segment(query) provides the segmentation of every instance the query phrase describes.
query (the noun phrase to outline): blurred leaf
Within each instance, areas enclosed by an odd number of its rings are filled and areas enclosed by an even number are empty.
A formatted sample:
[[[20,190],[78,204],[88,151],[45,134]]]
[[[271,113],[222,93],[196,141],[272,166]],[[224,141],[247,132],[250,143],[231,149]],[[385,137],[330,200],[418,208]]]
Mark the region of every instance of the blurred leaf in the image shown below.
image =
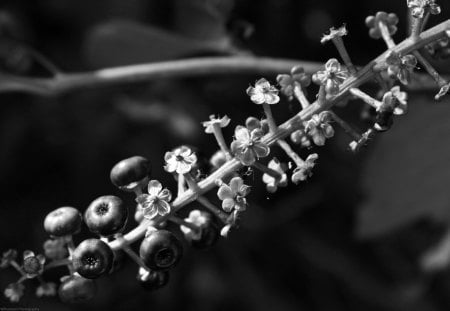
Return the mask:
[[[188,38],[159,28],[130,21],[122,20],[114,20],[98,25],[91,30],[87,35],[84,48],[87,61],[95,67],[117,66],[148,62],[156,62],[198,54],[215,53],[226,53],[230,51],[229,46],[221,42],[213,41],[204,41]]]
[[[203,40],[214,41],[221,45],[228,45],[228,36],[226,26],[228,16],[234,4],[234,0],[192,0],[194,1],[177,0],[175,3],[175,27],[179,32],[196,39]]]
[[[388,133],[380,136],[374,148],[370,150],[366,167],[363,173],[362,182],[367,194],[367,199],[362,205],[359,211],[356,231],[359,237],[368,238],[388,233],[421,218],[426,218],[448,222],[450,214],[449,204],[450,200],[450,192],[447,187],[450,182],[450,170],[447,169],[450,158],[450,146],[446,138],[450,133],[450,126],[448,108],[450,101],[448,96],[440,103],[433,102],[431,94],[424,95],[414,94],[410,103],[410,110],[406,116],[396,118],[394,126]]]

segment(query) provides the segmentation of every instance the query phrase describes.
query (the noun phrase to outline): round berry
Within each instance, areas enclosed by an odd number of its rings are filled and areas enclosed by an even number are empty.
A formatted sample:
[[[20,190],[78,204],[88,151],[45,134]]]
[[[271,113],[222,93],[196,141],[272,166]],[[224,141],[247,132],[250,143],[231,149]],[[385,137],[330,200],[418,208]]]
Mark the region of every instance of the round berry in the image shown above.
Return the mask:
[[[126,224],[128,216],[128,210],[123,202],[120,198],[113,196],[102,196],[93,201],[86,210],[84,216],[85,223],[91,232],[104,236],[109,236],[119,232],[123,229]]]
[[[182,257],[183,249],[181,242],[169,231],[165,230],[156,230],[148,235],[142,242],[140,248],[140,256],[148,267],[154,270],[166,270],[176,265]]]
[[[169,280],[169,272],[167,271],[148,271],[141,269],[138,274],[137,278],[140,284],[144,289],[152,291],[152,290],[156,290],[161,288],[168,284]]]
[[[78,275],[73,275],[64,277],[58,291],[58,294],[61,300],[66,303],[78,303],[83,302],[90,299],[94,297],[97,289],[94,281],[89,279],[84,278]]]
[[[58,237],[75,234],[80,230],[82,219],[81,213],[74,207],[60,207],[47,215],[44,221],[44,229],[49,235]]]
[[[111,270],[114,256],[112,251],[106,243],[98,239],[87,239],[80,243],[74,251],[72,257],[74,269],[82,276],[89,279],[93,279],[98,277],[103,274],[107,273]]]
[[[61,238],[57,238],[59,239],[50,239],[45,241],[43,245],[43,248],[45,252],[45,256],[50,259],[56,260],[66,258],[69,254],[68,255],[68,250],[63,239]]]
[[[381,132],[389,130],[392,127],[393,123],[393,112],[391,111],[382,111],[378,112],[375,118],[375,123],[374,127],[377,131]]]
[[[148,177],[151,172],[151,167],[150,163],[146,158],[139,156],[134,156],[123,160],[119,162],[111,169],[110,176],[111,182],[120,189],[127,191],[133,191],[137,187],[145,183]]]

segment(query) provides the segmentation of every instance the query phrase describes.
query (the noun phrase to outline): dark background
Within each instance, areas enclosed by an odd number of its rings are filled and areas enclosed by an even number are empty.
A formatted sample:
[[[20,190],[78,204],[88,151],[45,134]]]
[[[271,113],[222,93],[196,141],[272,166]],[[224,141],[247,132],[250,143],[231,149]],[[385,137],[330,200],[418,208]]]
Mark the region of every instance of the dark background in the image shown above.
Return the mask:
[[[450,152],[446,138],[450,132],[448,98],[438,104],[432,103],[433,92],[410,92],[409,115],[397,119],[392,130],[376,139],[358,156],[347,151],[348,137],[341,131],[324,147],[301,152],[302,157],[313,151],[320,155],[313,177],[308,182],[282,189],[275,194],[266,194],[258,173],[247,177],[247,183],[253,185],[250,207],[243,218],[241,227],[210,250],[196,251],[187,248],[182,263],[172,272],[169,286],[157,292],[147,293],[135,282],[136,266],[129,260],[119,272],[98,280],[98,294],[91,302],[81,305],[63,305],[55,298],[34,298],[35,281],[27,281],[27,293],[18,305],[14,305],[0,298],[0,307],[37,307],[41,310],[261,310],[445,310],[449,308],[450,272],[444,263],[437,272],[424,271],[419,264],[421,256],[443,236],[449,221],[450,200],[448,163]],[[153,176],[174,191],[176,183],[162,169],[164,152],[182,143],[194,145],[207,158],[216,148],[212,136],[204,135],[200,123],[213,113],[230,115],[232,122],[226,136],[231,142],[232,128],[250,115],[262,117],[262,112],[250,102],[244,90],[260,76],[226,76],[176,80],[161,80],[109,88],[81,90],[55,97],[41,97],[17,93],[0,95],[0,250],[11,248],[41,252],[46,236],[41,225],[45,215],[59,206],[72,205],[83,211],[94,198],[114,193],[133,205],[133,196],[118,192],[109,182],[109,170],[119,160],[134,155],[143,155],[153,162]],[[23,75],[43,75],[44,71],[30,62],[24,46],[31,47],[49,58],[64,71],[79,71],[144,62],[151,62],[195,56],[241,53],[323,62],[338,55],[331,45],[322,46],[318,40],[331,27],[346,23],[350,33],[345,39],[354,63],[362,65],[383,51],[384,43],[368,38],[364,18],[380,10],[397,13],[400,18],[399,31],[395,38],[399,41],[406,33],[406,1],[305,1],[283,0],[240,1],[172,0],[119,0],[77,1],[72,0],[4,1],[0,2],[0,54],[3,70]],[[359,120],[361,103],[353,102],[346,108],[337,108],[336,112],[363,130],[368,125]],[[284,102],[274,109],[276,118],[284,121],[298,110],[297,104]],[[16,279],[15,271],[1,270],[0,289]],[[431,25],[448,18],[449,4],[442,0],[443,14],[430,20]],[[56,280],[66,272],[62,269],[45,274],[48,279]],[[78,242],[90,235],[85,229],[74,239]],[[450,254],[441,253],[445,263]],[[279,159],[287,159],[277,151]],[[448,69],[448,62],[439,66]]]

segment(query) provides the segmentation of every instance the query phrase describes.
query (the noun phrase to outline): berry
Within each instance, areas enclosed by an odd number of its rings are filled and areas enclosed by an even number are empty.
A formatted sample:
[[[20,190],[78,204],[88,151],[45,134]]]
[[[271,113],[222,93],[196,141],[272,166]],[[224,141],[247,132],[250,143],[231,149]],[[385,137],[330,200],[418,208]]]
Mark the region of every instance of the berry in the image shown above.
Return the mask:
[[[176,265],[182,257],[183,249],[181,242],[169,231],[165,230],[157,230],[150,233],[142,242],[140,248],[140,256],[148,267],[154,270],[166,270]]]
[[[45,252],[45,256],[50,259],[57,260],[65,258],[69,255],[64,241],[61,237],[57,239],[50,239],[45,241],[43,245],[43,248]]]
[[[58,291],[58,294],[61,300],[61,301],[69,303],[78,303],[83,302],[92,298],[95,294],[97,289],[94,280],[87,279],[75,274],[75,275],[68,276],[64,277]]]
[[[72,258],[75,270],[82,276],[89,279],[93,279],[98,277],[103,274],[107,273],[111,270],[114,256],[112,251],[106,243],[98,239],[87,239],[79,244],[77,248],[74,250]]]
[[[389,130],[392,127],[393,123],[393,112],[391,111],[382,111],[378,112],[375,119],[375,123],[374,127],[377,131],[381,132]]]
[[[49,235],[58,237],[75,234],[80,230],[82,219],[81,213],[75,208],[71,207],[60,207],[47,215],[44,221],[44,229]]]
[[[169,281],[169,272],[167,271],[148,271],[141,268],[138,273],[137,278],[140,284],[144,289],[149,290],[156,290],[165,286]]]
[[[123,160],[119,162],[111,169],[110,176],[111,182],[120,189],[126,191],[132,191],[136,188],[144,184],[151,172],[151,167],[150,163],[146,158],[139,156],[134,156]]]
[[[85,222],[91,232],[104,236],[109,236],[119,232],[123,229],[127,221],[128,215],[128,210],[120,198],[113,196],[102,196],[93,201],[89,206],[85,212],[84,217]]]

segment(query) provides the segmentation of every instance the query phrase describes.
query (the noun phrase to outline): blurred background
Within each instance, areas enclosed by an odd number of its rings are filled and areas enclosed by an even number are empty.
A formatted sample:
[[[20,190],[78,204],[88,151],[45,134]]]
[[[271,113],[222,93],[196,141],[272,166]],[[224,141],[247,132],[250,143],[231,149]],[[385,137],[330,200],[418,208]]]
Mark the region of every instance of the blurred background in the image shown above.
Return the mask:
[[[325,147],[299,151],[303,155],[317,151],[320,156],[312,178],[307,182],[281,189],[275,194],[267,194],[258,172],[245,177],[254,187],[249,199],[252,204],[243,217],[241,226],[211,249],[196,251],[186,247],[184,259],[172,273],[168,286],[156,292],[147,292],[135,281],[137,267],[127,259],[118,272],[98,280],[98,294],[92,301],[81,305],[64,305],[56,298],[35,298],[35,281],[27,281],[27,293],[17,305],[0,298],[0,307],[36,307],[42,310],[293,310],[398,310],[419,311],[448,310],[450,306],[450,243],[446,233],[450,220],[449,170],[450,148],[446,138],[450,132],[448,97],[439,104],[432,102],[433,92],[410,92],[409,114],[396,120],[391,131],[378,137],[357,156],[346,150],[350,139],[339,129]],[[145,155],[153,164],[153,176],[174,191],[176,184],[163,169],[163,153],[181,144],[193,145],[206,160],[217,149],[211,135],[204,135],[201,123],[211,114],[228,115],[233,121],[226,134],[231,142],[232,127],[243,123],[247,116],[263,117],[263,113],[249,101],[244,90],[260,76],[222,75],[201,78],[163,79],[130,85],[76,91],[53,97],[36,96],[17,93],[0,94],[0,250],[12,248],[42,252],[42,243],[47,239],[42,226],[45,215],[59,206],[70,205],[83,211],[93,199],[106,194],[118,195],[132,206],[133,197],[114,188],[109,182],[109,171],[116,162],[133,155]],[[321,46],[319,37],[331,27],[346,24],[350,34],[344,39],[355,64],[362,65],[384,50],[384,43],[368,38],[364,18],[379,11],[396,12],[400,18],[399,31],[395,38],[400,41],[406,33],[406,1],[251,0],[99,0],[95,1],[55,0],[1,0],[0,5],[0,69],[19,75],[46,75],[45,71],[31,61],[28,52],[32,49],[44,55],[63,71],[82,71],[115,66],[200,56],[247,54],[323,62],[337,55],[332,45]],[[345,108],[336,108],[335,112],[362,130],[369,125],[360,119],[362,103],[353,102]],[[281,122],[299,110],[298,104],[285,101],[275,109],[275,117]],[[1,291],[18,276],[8,268],[0,273]],[[449,18],[450,4],[440,0],[443,13],[430,19],[430,25]],[[67,271],[57,269],[46,274],[46,278],[56,281]],[[78,242],[90,235],[85,229],[74,239]],[[450,68],[448,61],[437,66],[444,71]],[[277,153],[278,159],[287,160],[282,153]],[[274,83],[276,76],[265,76]]]

